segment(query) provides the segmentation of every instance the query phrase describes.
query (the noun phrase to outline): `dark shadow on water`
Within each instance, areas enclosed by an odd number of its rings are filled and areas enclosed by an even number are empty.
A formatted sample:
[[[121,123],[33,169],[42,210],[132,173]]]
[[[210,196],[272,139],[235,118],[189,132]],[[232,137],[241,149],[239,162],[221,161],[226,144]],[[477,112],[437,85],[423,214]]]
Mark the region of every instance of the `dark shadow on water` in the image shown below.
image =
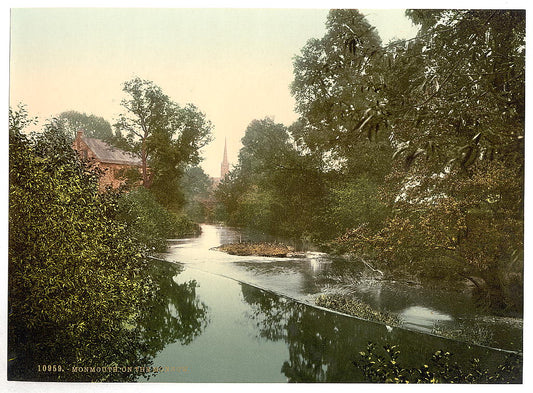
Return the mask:
[[[387,344],[400,345],[402,350],[401,358],[404,367],[420,367],[436,350],[445,350],[454,354],[454,360],[466,367],[473,358],[479,358],[483,366],[490,369],[503,362],[507,354],[481,347],[468,345],[458,342],[416,332],[412,332],[401,329],[389,329],[383,325],[335,314],[286,299],[241,283],[243,298],[251,306],[248,316],[257,327],[257,335],[264,339],[286,342],[289,350],[289,358],[280,365],[282,373],[287,377],[289,382],[366,382],[361,370],[353,365],[353,361],[359,359],[359,353],[365,350],[369,342],[373,342],[380,346]]]

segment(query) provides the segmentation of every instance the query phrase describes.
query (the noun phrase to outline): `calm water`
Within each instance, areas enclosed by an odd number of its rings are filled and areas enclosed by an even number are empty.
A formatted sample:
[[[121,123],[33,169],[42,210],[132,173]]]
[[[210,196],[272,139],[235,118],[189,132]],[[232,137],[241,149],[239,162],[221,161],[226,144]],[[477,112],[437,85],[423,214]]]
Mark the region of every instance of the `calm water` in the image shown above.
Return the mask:
[[[430,290],[414,285],[394,282],[385,282],[367,278],[363,267],[341,260],[336,260],[323,253],[308,252],[306,258],[295,259],[233,256],[211,249],[221,244],[242,241],[270,240],[256,233],[244,233],[222,226],[204,225],[202,234],[199,238],[171,241],[169,252],[161,256],[166,260],[183,263],[189,267],[235,279],[310,304],[314,304],[314,300],[319,293],[344,292],[352,293],[359,298],[379,310],[388,311],[398,314],[403,320],[403,328],[428,333],[434,332],[441,325],[470,332],[475,336],[476,341],[485,345],[509,350],[522,351],[522,328],[504,319],[498,319],[485,314],[477,308],[471,296],[465,293]]]
[[[186,320],[182,333],[175,341],[169,340],[153,360],[154,366],[178,370],[159,373],[148,380],[155,382],[364,382],[363,376],[352,363],[370,341],[383,345],[387,343],[400,345],[403,361],[412,366],[419,365],[428,359],[433,352],[442,349],[452,352],[455,360],[464,361],[476,357],[482,359],[484,365],[490,365],[503,359],[503,354],[483,348],[464,344],[402,329],[389,329],[384,325],[363,321],[315,308],[227,278],[188,267],[182,271],[176,270],[173,280],[177,288],[189,287],[190,294],[183,294],[185,307],[175,303],[169,304],[166,322]],[[191,315],[196,315],[196,319],[191,319]]]
[[[239,234],[226,228],[204,226],[203,235],[198,238],[173,242],[172,247],[166,258],[177,263],[154,261],[154,268],[159,269],[160,280],[165,283],[165,295],[159,311],[148,319],[154,321],[151,329],[159,335],[154,341],[153,364],[157,367],[168,367],[169,371],[156,374],[149,381],[162,382],[364,382],[363,376],[353,363],[371,340],[380,346],[388,343],[400,345],[401,359],[408,366],[420,366],[435,351],[441,349],[452,352],[456,361],[466,361],[474,357],[480,358],[485,366],[503,361],[504,353],[422,333],[430,318],[446,320],[452,316],[422,305],[411,304],[405,299],[404,315],[415,326],[419,326],[420,332],[394,328],[322,310],[302,302],[319,292],[332,276],[323,273],[335,263],[319,254],[312,254],[310,258],[294,260],[230,256],[210,249],[216,245],[233,241]],[[375,296],[375,290],[369,289],[370,296]]]

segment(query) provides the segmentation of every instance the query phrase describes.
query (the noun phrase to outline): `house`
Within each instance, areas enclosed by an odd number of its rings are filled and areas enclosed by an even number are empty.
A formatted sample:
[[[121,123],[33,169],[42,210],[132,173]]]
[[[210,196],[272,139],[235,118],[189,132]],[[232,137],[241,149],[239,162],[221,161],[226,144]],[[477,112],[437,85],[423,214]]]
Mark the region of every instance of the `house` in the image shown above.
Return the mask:
[[[99,139],[84,136],[84,131],[79,130],[73,144],[73,149],[77,151],[81,158],[86,161],[90,161],[93,166],[102,170],[102,175],[99,181],[99,188],[102,190],[109,186],[113,188],[117,188],[126,182],[125,172],[131,169],[135,169],[141,173],[142,169],[141,159],[130,153],[114,147]]]

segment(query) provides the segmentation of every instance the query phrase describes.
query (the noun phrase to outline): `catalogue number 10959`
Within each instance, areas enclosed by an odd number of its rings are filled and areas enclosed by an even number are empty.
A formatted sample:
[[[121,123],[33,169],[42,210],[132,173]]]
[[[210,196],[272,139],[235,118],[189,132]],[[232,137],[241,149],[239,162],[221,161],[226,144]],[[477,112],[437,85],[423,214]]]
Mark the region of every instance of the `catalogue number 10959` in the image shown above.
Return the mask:
[[[37,365],[38,371],[39,372],[60,372],[64,371],[64,370],[61,365]]]

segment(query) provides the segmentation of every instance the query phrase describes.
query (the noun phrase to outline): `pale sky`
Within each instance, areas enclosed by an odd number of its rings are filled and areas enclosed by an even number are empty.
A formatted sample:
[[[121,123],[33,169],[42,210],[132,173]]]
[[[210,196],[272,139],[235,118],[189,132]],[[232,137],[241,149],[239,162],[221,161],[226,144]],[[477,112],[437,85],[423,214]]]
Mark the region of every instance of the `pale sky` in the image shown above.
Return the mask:
[[[309,39],[322,37],[325,33],[326,9],[220,9],[58,8],[24,8],[11,11],[10,105],[14,107],[20,102],[26,104],[30,114],[45,120],[64,111],[72,110],[103,117],[112,124],[121,111],[122,83],[136,76],[153,81],[178,104],[194,103],[214,125],[212,143],[203,150],[203,168],[211,176],[219,176],[224,140],[228,140],[228,156],[231,164],[236,164],[241,137],[250,121],[268,116],[288,126],[297,119],[289,87],[293,79],[293,59]],[[384,43],[394,37],[403,38],[415,36],[416,31],[400,10],[362,10],[371,23],[377,27]]]

